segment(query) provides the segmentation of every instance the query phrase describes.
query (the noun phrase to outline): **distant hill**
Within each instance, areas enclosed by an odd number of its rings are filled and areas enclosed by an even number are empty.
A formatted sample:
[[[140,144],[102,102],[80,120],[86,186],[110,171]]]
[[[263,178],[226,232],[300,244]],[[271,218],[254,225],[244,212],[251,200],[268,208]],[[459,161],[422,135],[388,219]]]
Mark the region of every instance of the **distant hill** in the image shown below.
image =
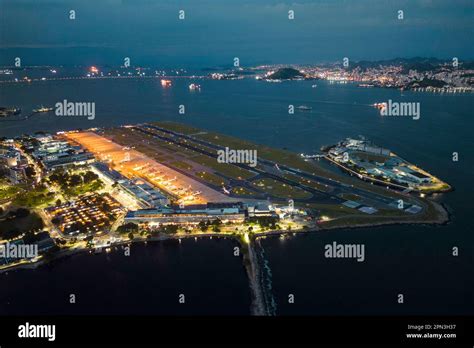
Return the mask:
[[[280,69],[279,69],[275,72],[267,77],[267,79],[277,80],[278,79],[283,80],[287,80],[300,78],[304,78],[307,76],[298,70],[291,68],[282,68]]]
[[[353,70],[359,68],[362,70],[366,70],[370,68],[374,68],[382,66],[403,66],[403,70],[402,73],[407,73],[411,70],[416,70],[420,72],[429,71],[435,70],[442,65],[447,64],[449,65],[452,64],[452,60],[441,59],[430,57],[414,57],[412,58],[396,58],[387,60],[373,61],[361,61],[355,62],[350,65],[350,69]],[[464,69],[468,69],[474,67],[474,62],[470,61],[464,61],[460,60],[459,68]]]
[[[423,80],[419,81],[414,81],[410,83],[406,86],[407,88],[422,87],[430,87],[428,86],[434,87],[441,88],[447,85],[444,81],[437,80],[433,79],[424,78]]]

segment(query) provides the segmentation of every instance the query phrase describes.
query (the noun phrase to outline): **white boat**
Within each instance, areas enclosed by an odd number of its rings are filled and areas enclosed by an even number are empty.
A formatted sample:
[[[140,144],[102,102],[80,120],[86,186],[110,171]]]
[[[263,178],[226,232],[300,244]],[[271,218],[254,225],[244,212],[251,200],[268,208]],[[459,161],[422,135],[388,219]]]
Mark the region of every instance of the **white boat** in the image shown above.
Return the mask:
[[[31,110],[35,113],[49,112],[54,110],[54,108],[49,108],[41,106],[41,107],[37,109],[35,109]]]
[[[201,90],[201,86],[197,84],[192,83],[192,84],[189,85],[189,89],[192,91]]]
[[[301,105],[297,107],[297,109],[305,111],[308,111],[312,109],[313,108],[305,105]]]

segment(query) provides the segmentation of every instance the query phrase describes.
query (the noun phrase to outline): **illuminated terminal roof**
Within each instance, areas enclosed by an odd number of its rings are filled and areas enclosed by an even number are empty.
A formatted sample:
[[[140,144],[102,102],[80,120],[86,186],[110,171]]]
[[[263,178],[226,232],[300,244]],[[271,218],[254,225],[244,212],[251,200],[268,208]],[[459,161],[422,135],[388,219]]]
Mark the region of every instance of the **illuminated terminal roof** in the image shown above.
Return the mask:
[[[143,207],[153,208],[154,207],[161,206],[169,204],[169,200],[167,196],[163,194],[160,190],[143,180],[142,179],[130,180],[117,171],[109,168],[108,165],[102,162],[97,162],[90,167],[98,174],[100,178],[111,184],[117,183],[119,187],[135,199],[140,202]]]
[[[161,206],[169,204],[169,199],[159,190],[142,180],[138,180],[132,181],[127,180],[119,183],[122,188],[127,192],[132,195],[138,200],[142,202],[146,205],[150,207],[154,207]]]
[[[91,166],[96,172],[100,172],[100,175],[104,176],[109,182],[119,182],[122,180],[127,180],[127,178],[125,177],[117,171],[114,170],[109,168],[107,164],[100,162],[96,162]]]
[[[257,216],[276,216],[274,209],[268,202],[245,203],[237,202],[229,202],[217,203],[213,203],[190,205],[180,207],[176,206],[155,208],[156,209],[146,209],[128,212],[125,218],[126,221],[143,222],[178,223],[197,223],[201,221],[219,219],[223,221],[243,221],[246,217]]]

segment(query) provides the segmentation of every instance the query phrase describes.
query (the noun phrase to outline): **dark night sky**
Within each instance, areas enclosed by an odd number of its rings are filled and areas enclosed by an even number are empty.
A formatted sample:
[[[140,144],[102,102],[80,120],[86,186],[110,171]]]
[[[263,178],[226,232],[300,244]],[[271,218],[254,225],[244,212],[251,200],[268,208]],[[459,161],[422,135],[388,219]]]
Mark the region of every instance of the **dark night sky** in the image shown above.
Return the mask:
[[[12,65],[14,57],[22,57],[23,65],[56,64],[98,64],[121,65],[124,57],[130,57],[133,65],[204,67],[218,65],[231,65],[233,57],[239,57],[243,66],[264,63],[311,63],[340,60],[345,57],[355,60],[366,59],[371,60],[400,57],[424,56],[428,57],[474,59],[474,0],[439,1],[433,0],[339,0],[167,0],[0,0],[0,65]],[[186,20],[178,20],[179,9],[186,10]],[[292,22],[288,18],[288,10],[295,10],[295,18]],[[404,10],[404,20],[397,20],[397,10]],[[76,20],[70,20],[68,16],[71,9],[76,11]]]

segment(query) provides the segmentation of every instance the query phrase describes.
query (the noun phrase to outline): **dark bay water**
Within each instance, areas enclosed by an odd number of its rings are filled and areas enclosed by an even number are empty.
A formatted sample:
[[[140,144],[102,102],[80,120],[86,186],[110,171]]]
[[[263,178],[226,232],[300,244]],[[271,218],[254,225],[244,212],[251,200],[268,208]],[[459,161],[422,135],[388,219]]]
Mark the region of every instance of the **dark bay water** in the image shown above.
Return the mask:
[[[175,81],[171,89],[162,89],[158,80],[145,80],[86,80],[0,86],[0,104],[21,106],[25,111],[40,105],[51,106],[60,101],[95,101],[97,118],[91,122],[85,119],[38,115],[29,120],[18,122],[0,122],[0,136],[11,136],[40,130],[48,131],[164,120],[181,122],[299,153],[317,151],[321,145],[335,143],[345,137],[363,135],[432,173],[454,186],[455,191],[437,198],[452,212],[452,222],[444,226],[398,226],[328,231],[281,241],[276,238],[267,238],[262,243],[271,273],[271,288],[277,303],[277,314],[452,314],[473,313],[473,239],[474,225],[472,221],[474,158],[472,131],[474,127],[474,94],[441,95],[385,89],[365,89],[350,85],[334,85],[318,81],[318,88],[311,88],[312,81],[271,84],[248,79],[233,81],[200,81],[202,92],[191,93],[187,87],[189,80]],[[173,262],[178,252],[176,248],[158,247],[166,262],[159,269],[145,246],[142,258],[120,263],[120,258],[108,261],[100,257],[78,256],[43,269],[0,275],[0,303],[6,298],[19,304],[29,292],[22,289],[40,280],[45,272],[57,280],[46,283],[40,292],[46,297],[51,288],[67,292],[72,278],[82,283],[89,276],[79,271],[82,264],[88,264],[87,270],[99,269],[105,275],[124,266],[126,271],[120,277],[107,279],[110,287],[123,289],[122,295],[110,291],[100,292],[100,286],[90,287],[90,301],[105,311],[119,303],[139,297],[146,281],[172,274],[176,277],[166,283],[172,295],[181,288],[179,279],[189,283],[194,264],[202,264],[195,282],[196,289],[202,286],[225,292],[211,311],[204,296],[203,305],[195,308],[197,313],[248,313],[248,287],[244,271],[237,258],[223,256],[223,251],[198,243],[184,246],[188,252],[179,267]],[[421,103],[421,118],[417,121],[407,117],[381,117],[370,104],[389,100]],[[366,262],[324,259],[324,245],[333,241],[340,243],[364,243],[366,247]],[[159,313],[164,307],[166,313],[182,313],[180,308],[170,304],[167,294],[146,308],[146,313]],[[295,112],[294,116],[287,113],[289,104],[313,106],[311,112]],[[395,300],[398,293],[405,294],[405,303],[399,306]],[[453,246],[459,246],[460,254],[457,258],[450,254]],[[288,293],[295,294],[295,304],[287,304]],[[177,114],[180,103],[186,106],[186,115]],[[459,152],[459,163],[451,160],[453,151]],[[156,282],[153,287],[167,289],[164,282]],[[215,262],[201,262],[204,254]],[[211,271],[215,267],[224,270],[218,274]],[[13,314],[15,308],[9,304],[8,311]],[[61,273],[70,276],[61,282]],[[231,288],[237,299],[227,294]],[[105,300],[110,305],[101,308]]]
[[[24,270],[0,275],[0,315],[58,314],[63,315],[76,314],[185,315],[244,315],[249,313],[250,299],[246,276],[240,258],[233,256],[234,241],[215,239],[183,240],[181,244],[176,241],[132,245],[130,255],[126,257],[121,247],[111,253],[93,254],[84,253],[58,260],[34,270]],[[76,296],[76,304],[69,303],[71,293]],[[185,304],[179,303],[179,294],[184,294]]]

